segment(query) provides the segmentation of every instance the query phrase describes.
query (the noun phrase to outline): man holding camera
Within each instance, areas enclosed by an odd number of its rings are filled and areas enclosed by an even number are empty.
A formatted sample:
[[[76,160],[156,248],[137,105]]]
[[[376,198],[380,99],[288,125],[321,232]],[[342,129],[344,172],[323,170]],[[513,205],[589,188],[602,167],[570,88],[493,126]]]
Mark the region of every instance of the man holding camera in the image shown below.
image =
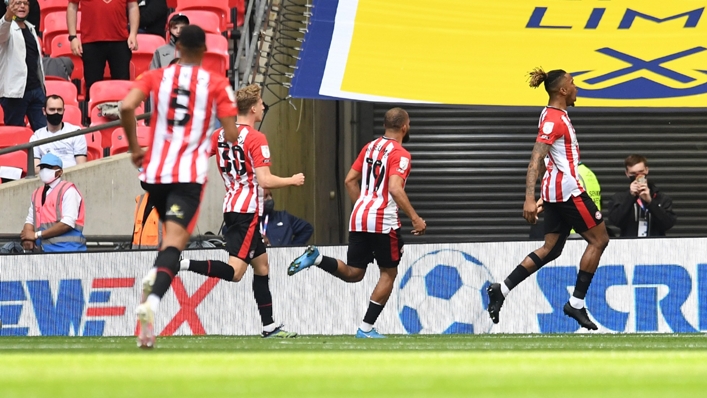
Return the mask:
[[[613,196],[609,206],[609,219],[611,223],[621,229],[620,237],[636,237],[665,236],[666,231],[674,226],[677,218],[672,208],[672,199],[663,193],[651,182],[647,180],[649,170],[646,157],[639,155],[630,155],[625,160],[625,172],[631,183],[627,191],[617,193]]]

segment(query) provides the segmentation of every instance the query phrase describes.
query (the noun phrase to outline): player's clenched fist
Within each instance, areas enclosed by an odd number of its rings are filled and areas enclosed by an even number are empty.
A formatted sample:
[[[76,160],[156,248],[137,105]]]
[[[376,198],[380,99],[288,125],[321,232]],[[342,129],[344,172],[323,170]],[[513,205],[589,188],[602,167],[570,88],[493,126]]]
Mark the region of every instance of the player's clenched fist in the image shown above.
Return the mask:
[[[303,173],[299,173],[297,174],[296,174],[291,177],[292,181],[292,185],[297,186],[301,186],[303,185],[305,181],[305,177]]]

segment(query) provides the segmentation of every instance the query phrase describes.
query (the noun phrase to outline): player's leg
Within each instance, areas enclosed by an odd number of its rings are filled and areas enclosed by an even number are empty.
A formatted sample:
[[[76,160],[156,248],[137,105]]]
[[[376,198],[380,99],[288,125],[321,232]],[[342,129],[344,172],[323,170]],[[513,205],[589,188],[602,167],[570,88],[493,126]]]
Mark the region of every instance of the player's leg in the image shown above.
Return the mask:
[[[315,266],[346,282],[355,283],[363,279],[367,267],[373,260],[373,250],[367,241],[368,235],[374,235],[363,232],[351,232],[349,235],[349,242],[346,263],[340,260],[327,256],[323,256],[315,246],[309,246],[301,256],[294,260],[288,268],[288,275],[292,275],[304,269]]]
[[[254,296],[258,309],[263,327],[263,331],[261,335],[264,338],[292,338],[297,336],[295,332],[290,332],[284,329],[284,325],[275,323],[273,316],[272,296],[269,286],[269,267],[268,256],[261,238],[255,250],[255,258],[250,262],[254,272],[252,288]]]
[[[153,185],[143,184],[155,201],[155,206],[165,226],[165,232],[160,250],[155,260],[153,268],[143,280],[143,302],[137,307],[136,311],[140,325],[140,333],[138,337],[138,343],[141,348],[153,348],[155,338],[153,329],[154,315],[157,311],[162,298],[169,288],[173,279],[179,271],[179,260],[181,253],[186,246],[197,219],[200,200],[203,190],[201,184],[177,184]]]
[[[229,212],[224,214],[224,220],[226,227],[224,238],[229,256],[228,263],[218,260],[191,260],[185,259],[180,262],[181,270],[186,270],[210,277],[215,277],[228,281],[239,282],[245,273],[249,262],[253,257],[258,242],[262,242],[257,225],[258,214]]]
[[[566,216],[575,229],[589,243],[580,261],[580,268],[573,293],[563,309],[565,314],[575,319],[581,326],[591,330],[599,329],[590,319],[587,313],[584,300],[587,292],[599,263],[601,256],[609,242],[609,237],[601,214],[593,202],[585,192],[579,196],[571,198],[568,202],[568,210]]]
[[[392,292],[398,272],[397,268],[403,253],[403,247],[404,243],[399,233],[399,230],[393,230],[388,234],[368,234],[369,246],[373,247],[375,254],[375,260],[379,267],[380,273],[379,279],[371,295],[368,308],[365,314],[362,322],[357,332],[356,337],[361,338],[380,338],[385,337],[376,331],[373,326],[386,304]]]
[[[543,246],[527,255],[523,260],[507,277],[503,282],[495,283],[491,284],[487,289],[487,293],[489,297],[489,304],[487,309],[491,318],[494,323],[498,323],[500,310],[509,292],[543,266],[557,258],[562,252],[571,228],[563,219],[558,209],[558,205],[553,203],[545,203],[545,221],[544,225],[545,233],[545,240]]]

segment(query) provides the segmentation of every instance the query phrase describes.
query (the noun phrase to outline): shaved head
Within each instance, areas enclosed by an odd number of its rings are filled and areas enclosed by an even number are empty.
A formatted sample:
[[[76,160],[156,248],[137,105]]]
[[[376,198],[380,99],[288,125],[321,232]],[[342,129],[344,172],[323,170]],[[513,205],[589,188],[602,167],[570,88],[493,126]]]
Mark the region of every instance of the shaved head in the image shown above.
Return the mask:
[[[385,129],[394,130],[399,130],[409,122],[409,116],[407,112],[401,108],[397,107],[391,109],[386,112],[384,119],[384,125]]]

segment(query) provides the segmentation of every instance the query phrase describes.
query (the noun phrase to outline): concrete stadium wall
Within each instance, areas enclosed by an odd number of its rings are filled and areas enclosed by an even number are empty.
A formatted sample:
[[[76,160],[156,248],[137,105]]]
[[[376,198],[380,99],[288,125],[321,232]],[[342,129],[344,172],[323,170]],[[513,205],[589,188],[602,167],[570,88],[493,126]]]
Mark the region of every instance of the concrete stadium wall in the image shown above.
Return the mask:
[[[83,195],[86,209],[86,223],[84,233],[88,235],[132,235],[135,204],[135,197],[143,192],[137,177],[137,171],[130,161],[128,153],[114,156],[65,169],[63,178],[74,183]],[[19,234],[25,222],[32,192],[42,184],[37,177],[0,185],[0,233],[15,233]],[[214,159],[212,157],[209,174],[209,180],[203,200],[195,234],[211,231],[217,233],[222,221],[222,202],[225,190]]]

